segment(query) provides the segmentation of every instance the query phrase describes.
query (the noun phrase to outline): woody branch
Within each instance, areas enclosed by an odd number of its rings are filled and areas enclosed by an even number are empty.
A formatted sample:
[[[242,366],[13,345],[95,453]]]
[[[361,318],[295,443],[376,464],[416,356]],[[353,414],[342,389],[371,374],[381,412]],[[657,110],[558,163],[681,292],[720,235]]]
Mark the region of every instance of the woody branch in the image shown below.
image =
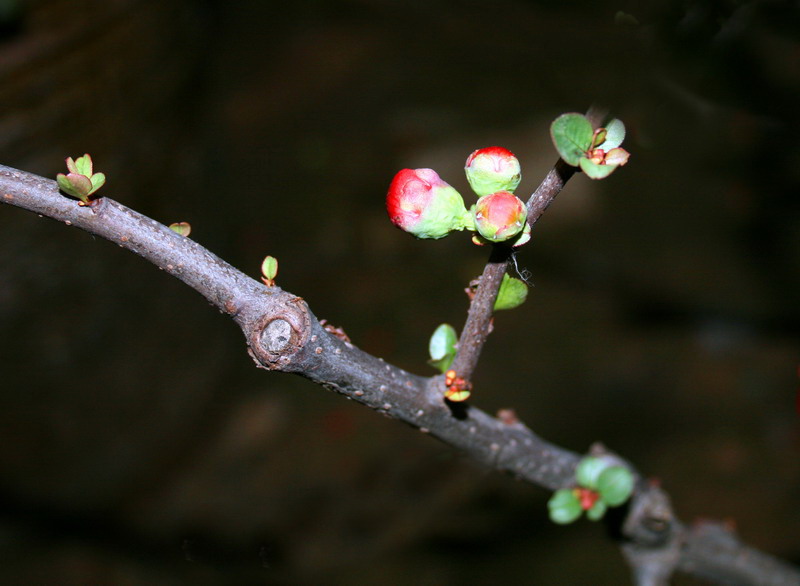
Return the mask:
[[[101,198],[92,206],[80,206],[60,193],[55,181],[0,165],[0,201],[88,231],[138,254],[199,292],[213,305],[233,318],[243,331],[249,351],[259,367],[298,374],[318,384],[434,436],[479,462],[550,490],[571,485],[580,455],[545,441],[520,422],[498,419],[470,405],[450,405],[441,395],[442,376],[427,378],[414,375],[386,362],[327,332],[301,298],[277,287],[269,287],[245,275],[191,239],[179,235],[167,227],[108,198]],[[619,528],[624,549],[639,584],[661,584],[675,569],[725,583],[800,584],[800,572],[792,566],[743,545],[731,532],[707,525],[687,529],[674,515],[666,492],[640,478]],[[555,168],[542,183],[557,185],[566,180]],[[549,202],[546,189],[529,204],[544,209]]]

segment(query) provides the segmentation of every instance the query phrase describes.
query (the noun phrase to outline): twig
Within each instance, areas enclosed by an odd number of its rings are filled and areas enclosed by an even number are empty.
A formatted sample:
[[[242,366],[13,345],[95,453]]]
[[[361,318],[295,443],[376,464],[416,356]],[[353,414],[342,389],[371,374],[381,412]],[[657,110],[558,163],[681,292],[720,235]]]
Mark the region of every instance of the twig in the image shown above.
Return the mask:
[[[503,276],[508,269],[512,250],[508,245],[498,244],[492,246],[490,257],[478,282],[477,289],[470,303],[467,319],[460,335],[456,355],[451,366],[457,374],[467,380],[471,380],[483,347],[488,337],[493,310]],[[527,222],[532,226],[537,221],[574,173],[574,168],[564,163],[560,158],[527,202],[528,215]]]
[[[508,245],[500,243],[492,246],[490,256],[479,279],[477,289],[470,303],[467,319],[460,335],[456,354],[451,368],[461,377],[469,381],[474,373],[480,354],[489,334],[492,314],[503,276],[508,269],[512,250]],[[576,168],[566,164],[560,157],[556,163],[526,203],[527,211],[527,222],[532,228],[575,172]],[[597,127],[607,115],[607,111],[603,108],[593,105],[585,114],[594,127]]]
[[[510,252],[509,247],[505,246],[493,245],[490,257],[479,279],[476,291],[470,302],[467,319],[460,335],[456,354],[451,367],[460,376],[466,380],[471,379],[484,345],[488,337],[493,309],[503,277],[508,267]]]
[[[238,271],[189,238],[178,235],[165,226],[105,197],[91,208],[78,206],[77,202],[60,194],[54,181],[0,165],[0,201],[82,228],[135,252],[189,285],[237,322],[245,336],[250,353],[259,367],[297,374],[434,436],[479,462],[550,490],[571,486],[580,455],[545,441],[519,422],[501,421],[470,405],[445,403],[438,385],[441,377],[425,378],[411,374],[365,352],[326,331],[302,299],[277,287],[268,287]],[[721,540],[718,532],[686,530],[674,516],[666,494],[640,480],[621,523],[617,525],[630,559],[647,555],[649,567],[659,567],[658,575],[668,576],[676,569],[729,583],[750,584],[754,576],[763,584],[800,585],[800,571],[785,563],[742,545],[729,534]],[[563,186],[564,178],[553,177],[550,183]],[[541,202],[547,201],[546,191],[555,187],[543,187]]]

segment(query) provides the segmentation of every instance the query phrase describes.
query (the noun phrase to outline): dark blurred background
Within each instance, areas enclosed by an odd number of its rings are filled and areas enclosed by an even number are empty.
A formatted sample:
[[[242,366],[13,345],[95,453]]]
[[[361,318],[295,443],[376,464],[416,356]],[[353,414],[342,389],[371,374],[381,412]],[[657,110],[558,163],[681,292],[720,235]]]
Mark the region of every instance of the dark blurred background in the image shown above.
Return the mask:
[[[800,15],[796,1],[591,2],[326,0],[296,2],[168,0],[0,0],[0,163],[54,178],[66,157],[90,152],[109,179],[103,193],[164,223],[190,221],[193,238],[255,278],[266,253],[280,258],[279,285],[305,298],[316,315],[344,328],[359,347],[419,374],[434,374],[425,363],[428,336],[440,322],[462,325],[468,301],[461,289],[480,272],[487,253],[461,234],[436,242],[416,241],[391,226],[384,212],[385,188],[400,167],[432,167],[467,196],[462,162],[476,148],[498,144],[513,150],[523,163],[522,197],[531,192],[556,159],[547,128],[556,115],[601,103],[626,122],[631,163],[601,183],[577,175],[535,228],[532,242],[517,255],[534,286],[524,307],[499,315],[476,378],[474,404],[491,412],[509,407],[542,436],[579,452],[600,439],[662,482],[683,519],[732,519],[747,542],[800,563],[800,438],[795,402],[800,356]],[[0,213],[0,576],[2,584],[564,584],[625,584],[629,570],[599,524],[556,527],[546,519],[546,491],[480,468],[434,440],[297,378],[256,370],[235,325],[185,286],[107,241],[6,206]]]

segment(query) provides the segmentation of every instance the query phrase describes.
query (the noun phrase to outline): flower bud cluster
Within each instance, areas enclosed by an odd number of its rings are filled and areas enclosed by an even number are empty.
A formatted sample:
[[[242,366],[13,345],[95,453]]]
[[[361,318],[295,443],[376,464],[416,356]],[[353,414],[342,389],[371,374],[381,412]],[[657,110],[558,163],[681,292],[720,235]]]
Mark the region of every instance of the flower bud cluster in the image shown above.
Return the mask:
[[[523,202],[513,195],[521,177],[519,161],[510,151],[501,147],[489,147],[474,151],[466,160],[465,171],[468,182],[480,199],[468,211],[461,195],[432,169],[402,169],[393,179],[386,198],[387,211],[391,220],[396,226],[418,238],[435,239],[441,238],[453,231],[467,229],[478,233],[472,238],[477,244],[508,242],[518,246],[529,240],[530,227],[526,223],[527,211]]]

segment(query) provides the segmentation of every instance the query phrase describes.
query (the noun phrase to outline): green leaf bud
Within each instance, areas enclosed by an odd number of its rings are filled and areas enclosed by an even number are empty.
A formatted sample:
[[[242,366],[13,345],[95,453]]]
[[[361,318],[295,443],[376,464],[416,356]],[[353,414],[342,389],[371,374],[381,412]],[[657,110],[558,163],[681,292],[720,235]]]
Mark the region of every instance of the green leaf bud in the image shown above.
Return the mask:
[[[580,486],[593,490],[597,490],[597,482],[601,473],[610,466],[609,462],[601,458],[590,456],[582,459],[576,468],[576,480]]]
[[[178,234],[185,237],[189,236],[191,232],[191,225],[187,222],[180,222],[176,223],[169,224],[169,228]]]
[[[568,524],[579,518],[583,511],[580,501],[572,489],[560,489],[555,492],[548,502],[549,517],[554,523],[561,524]]]
[[[262,281],[268,286],[274,286],[276,277],[278,272],[278,262],[276,258],[272,256],[268,256],[263,259],[261,267]]]
[[[516,308],[525,302],[528,294],[528,288],[524,281],[513,277],[507,274],[504,274],[494,306],[494,311]]]
[[[604,515],[607,510],[608,506],[602,500],[598,500],[587,512],[587,518],[593,521],[597,521],[601,519]]]
[[[452,363],[456,353],[456,345],[458,341],[458,336],[455,329],[449,324],[444,323],[437,327],[430,339],[429,344],[429,349],[430,359],[428,362],[443,373],[447,371]]]
[[[622,466],[610,466],[601,472],[597,480],[597,491],[599,492],[601,500],[611,507],[618,506],[626,502],[633,492],[634,484],[634,478],[632,473],[626,468]]]

